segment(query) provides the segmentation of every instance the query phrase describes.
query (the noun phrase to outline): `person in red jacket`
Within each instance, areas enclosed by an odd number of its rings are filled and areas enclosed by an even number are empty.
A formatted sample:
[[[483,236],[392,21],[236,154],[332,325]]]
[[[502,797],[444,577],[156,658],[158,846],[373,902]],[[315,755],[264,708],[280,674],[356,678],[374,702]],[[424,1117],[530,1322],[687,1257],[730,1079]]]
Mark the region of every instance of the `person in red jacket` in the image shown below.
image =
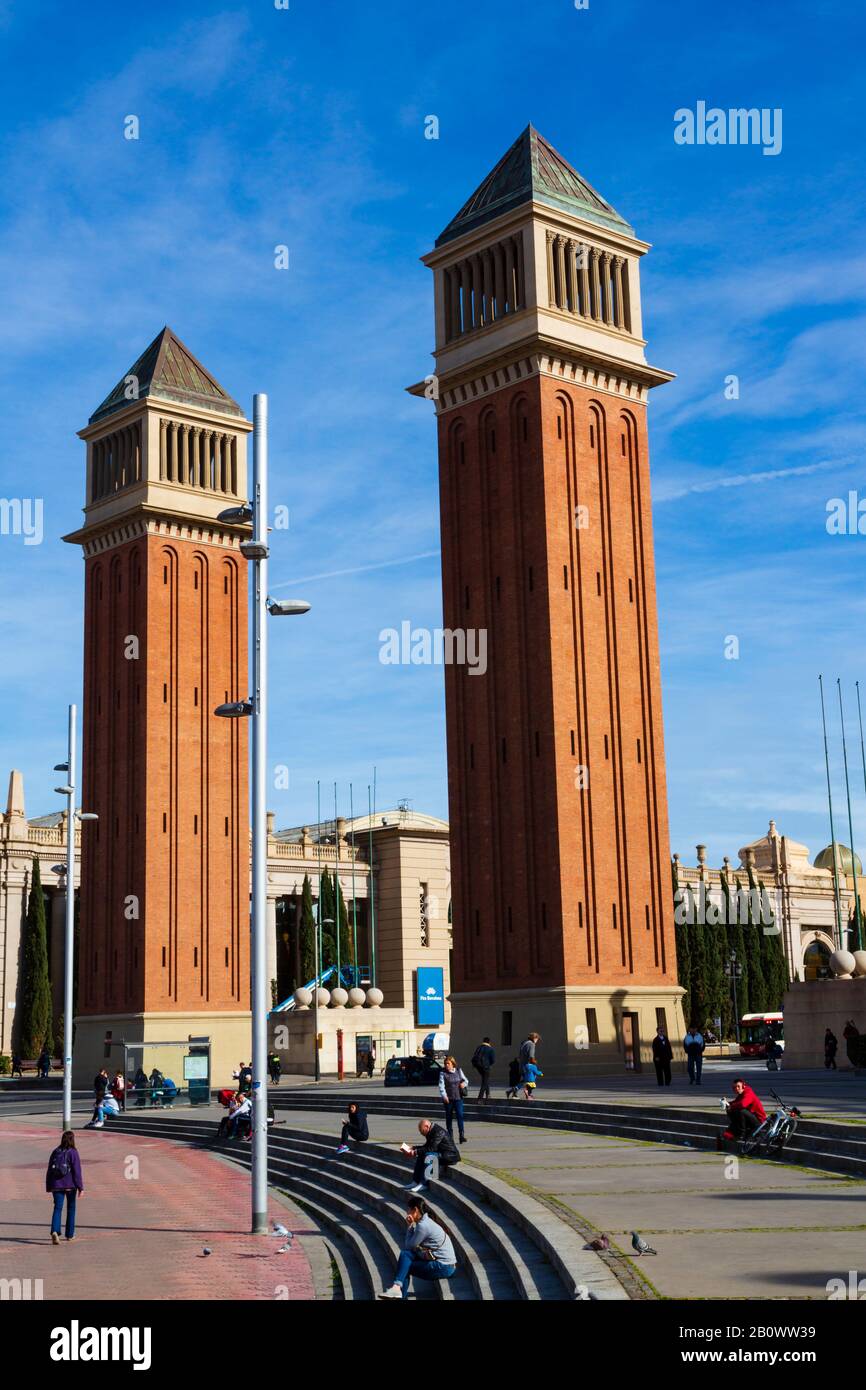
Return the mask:
[[[728,1127],[722,1138],[729,1139],[746,1137],[767,1119],[766,1113],[760,1100],[752,1088],[740,1077],[733,1082],[734,1097],[728,1104]]]

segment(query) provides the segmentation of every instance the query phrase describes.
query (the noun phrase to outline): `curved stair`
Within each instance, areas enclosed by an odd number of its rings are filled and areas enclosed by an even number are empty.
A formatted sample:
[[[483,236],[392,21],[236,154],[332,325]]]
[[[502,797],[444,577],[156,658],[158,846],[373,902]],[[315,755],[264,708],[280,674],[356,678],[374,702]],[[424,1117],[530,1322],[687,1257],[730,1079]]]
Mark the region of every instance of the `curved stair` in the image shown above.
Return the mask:
[[[489,1174],[451,1170],[447,1182],[435,1182],[427,1200],[452,1237],[458,1259],[458,1270],[452,1281],[414,1281],[416,1297],[424,1299],[522,1301],[628,1298],[609,1267],[593,1252],[584,1250],[582,1238],[541,1204]],[[323,1235],[340,1272],[343,1298],[372,1299],[391,1282],[405,1227],[407,1164],[392,1148],[371,1142],[347,1154],[337,1156],[332,1136],[278,1125],[269,1133],[269,1182],[306,1211]],[[112,1120],[110,1128],[197,1145],[249,1168],[252,1152],[244,1141],[216,1141],[216,1123],[157,1112],[127,1113]]]

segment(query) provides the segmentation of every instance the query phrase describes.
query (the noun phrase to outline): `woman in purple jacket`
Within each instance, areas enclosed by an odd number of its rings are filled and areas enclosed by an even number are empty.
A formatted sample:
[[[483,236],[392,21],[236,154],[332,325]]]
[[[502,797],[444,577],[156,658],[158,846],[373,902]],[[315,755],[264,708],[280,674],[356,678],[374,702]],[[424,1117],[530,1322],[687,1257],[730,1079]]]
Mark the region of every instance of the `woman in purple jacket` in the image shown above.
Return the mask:
[[[46,1191],[53,1195],[54,1205],[51,1226],[51,1240],[53,1245],[59,1245],[64,1198],[66,1198],[66,1241],[74,1239],[75,1217],[77,1196],[84,1190],[80,1158],[75,1146],[74,1131],[68,1130],[62,1133],[60,1146],[54,1149],[49,1159],[46,1177]]]

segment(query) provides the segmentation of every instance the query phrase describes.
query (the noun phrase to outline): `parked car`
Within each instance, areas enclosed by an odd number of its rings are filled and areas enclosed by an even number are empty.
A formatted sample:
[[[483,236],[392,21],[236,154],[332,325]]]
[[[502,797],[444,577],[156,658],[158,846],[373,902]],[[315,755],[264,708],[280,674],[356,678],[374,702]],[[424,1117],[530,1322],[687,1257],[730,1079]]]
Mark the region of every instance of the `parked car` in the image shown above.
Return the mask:
[[[414,1057],[392,1057],[386,1064],[384,1079],[385,1086],[411,1086],[438,1085],[440,1068],[436,1063],[427,1058]]]

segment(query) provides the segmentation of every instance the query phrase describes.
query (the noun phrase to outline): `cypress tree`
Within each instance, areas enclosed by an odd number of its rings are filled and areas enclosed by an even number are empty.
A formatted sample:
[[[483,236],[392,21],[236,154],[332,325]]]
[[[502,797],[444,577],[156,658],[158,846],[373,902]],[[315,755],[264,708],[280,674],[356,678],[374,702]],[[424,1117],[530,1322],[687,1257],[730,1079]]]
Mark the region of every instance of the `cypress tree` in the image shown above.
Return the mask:
[[[27,1059],[37,1058],[44,1047],[52,1052],[52,1002],[48,970],[48,964],[45,901],[42,889],[39,861],[34,857],[32,863],[32,872],[27,914],[22,945],[22,958],[18,1044],[22,1056]]]
[[[767,1010],[775,1012],[781,1010],[784,994],[789,984],[787,964],[781,936],[781,932],[767,931],[762,927],[760,935],[761,957],[766,985]],[[759,881],[759,885],[762,895],[765,891],[764,883]]]
[[[315,940],[316,924],[309,875],[305,874],[302,890],[300,933],[300,956],[301,978],[300,985],[305,985],[315,976]]]
[[[689,934],[689,963],[690,967],[689,990],[691,1018],[703,1029],[708,1015],[707,966],[707,929],[699,919],[695,897],[690,887],[687,886],[690,925],[686,928]]]
[[[727,978],[724,973],[723,954],[727,939],[726,932],[719,905],[711,901],[707,884],[707,920],[704,930],[705,1008],[707,1017],[715,1024],[716,1018],[721,1018],[723,1027],[725,1011],[725,999],[727,991]]]
[[[689,933],[691,929],[686,922],[680,922],[676,919],[684,915],[683,909],[685,904],[678,901],[679,885],[677,866],[676,861],[672,861],[671,870],[675,909],[675,946],[678,982],[687,990],[681,1003],[687,1023],[691,1017],[690,987],[691,981],[691,953]]]
[[[766,986],[763,969],[759,924],[755,923],[752,902],[750,895],[746,924],[743,928],[744,945],[746,960],[746,974],[748,982],[747,997],[744,993],[741,1012],[763,1012],[766,1008]],[[739,878],[736,883],[738,892],[743,891]]]
[[[340,954],[341,967],[354,965],[351,940],[346,902],[339,882],[339,878],[335,871],[333,883],[336,909],[334,915],[339,928]]]
[[[294,981],[292,943],[294,911],[294,898],[290,899],[283,897],[276,901],[276,930],[277,1002],[287,998],[301,982]]]
[[[320,879],[321,930],[322,936],[322,967],[323,971],[336,963],[336,919],[333,883],[326,867],[324,867]]]
[[[731,1038],[736,1037],[737,1016],[746,1010],[748,997],[748,962],[743,927],[740,919],[736,894],[731,894],[729,877],[725,873],[723,880],[728,925],[727,938],[727,959],[733,951],[742,972],[736,982],[736,1010],[735,1012],[733,982],[726,976],[729,983],[729,1022],[726,1037]]]

